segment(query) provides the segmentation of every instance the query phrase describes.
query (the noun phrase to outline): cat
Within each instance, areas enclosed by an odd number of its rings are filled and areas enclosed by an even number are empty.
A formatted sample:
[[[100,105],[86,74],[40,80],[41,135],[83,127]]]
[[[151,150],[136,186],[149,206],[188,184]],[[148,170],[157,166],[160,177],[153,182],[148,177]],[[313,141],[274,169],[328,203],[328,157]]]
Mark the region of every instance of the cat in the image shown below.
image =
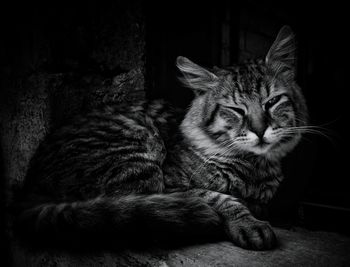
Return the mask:
[[[88,240],[90,236],[118,237],[121,233],[135,231],[139,233],[144,231],[181,234],[197,233],[202,234],[220,226],[229,239],[238,246],[248,249],[260,250],[273,248],[276,243],[276,237],[269,223],[258,219],[261,209],[273,196],[282,180],[281,159],[297,145],[308,117],[305,100],[295,78],[295,37],[290,27],[284,25],[264,59],[253,60],[227,68],[204,68],[183,57],[178,57],[176,64],[182,75],[182,83],[193,90],[195,96],[188,110],[183,114],[162,101],[143,101],[131,104],[118,104],[110,103],[88,114],[76,118],[73,122],[50,133],[39,146],[31,161],[19,199],[15,224],[18,231],[31,235],[34,239],[41,235],[50,239],[67,241],[73,239]]]

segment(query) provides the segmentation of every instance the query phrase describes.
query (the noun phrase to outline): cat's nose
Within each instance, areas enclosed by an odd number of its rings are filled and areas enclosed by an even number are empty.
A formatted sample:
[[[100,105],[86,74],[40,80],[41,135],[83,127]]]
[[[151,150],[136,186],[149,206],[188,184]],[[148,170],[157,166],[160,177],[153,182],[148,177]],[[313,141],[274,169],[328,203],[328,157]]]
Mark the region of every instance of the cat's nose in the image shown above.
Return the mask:
[[[251,131],[255,133],[261,141],[262,140],[263,140],[265,132],[266,132],[267,127],[265,126],[261,127],[258,127],[254,129],[251,129]]]
[[[250,119],[249,127],[251,131],[255,133],[259,138],[261,140],[262,140],[268,126],[266,120],[267,119],[263,116],[252,116]]]

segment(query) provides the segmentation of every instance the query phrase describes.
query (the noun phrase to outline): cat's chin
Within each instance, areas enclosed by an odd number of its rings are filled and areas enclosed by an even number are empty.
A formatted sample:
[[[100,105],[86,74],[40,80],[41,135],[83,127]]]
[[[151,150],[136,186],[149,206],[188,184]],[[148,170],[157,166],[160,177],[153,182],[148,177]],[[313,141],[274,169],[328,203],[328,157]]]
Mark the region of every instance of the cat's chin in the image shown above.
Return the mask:
[[[262,145],[257,145],[252,147],[248,149],[248,151],[253,153],[257,155],[268,155],[270,153],[271,145],[272,144],[264,144]]]
[[[250,154],[251,153],[255,154],[256,155],[266,156],[266,155],[270,154],[271,150],[271,149],[273,146],[273,144],[265,142],[258,142],[260,143],[256,143],[253,145],[242,145],[244,146],[240,147],[241,151],[244,151]]]
[[[254,154],[254,155],[272,159],[277,159],[282,157],[285,155],[284,151],[277,149],[272,145],[274,144],[266,144],[262,145],[257,145],[250,147],[248,147],[244,150],[250,154]]]
[[[284,145],[274,145],[256,146],[252,147],[246,150],[258,156],[262,156],[267,158],[276,159],[282,158],[284,157],[294,149],[298,142],[298,140],[292,140],[294,141]]]

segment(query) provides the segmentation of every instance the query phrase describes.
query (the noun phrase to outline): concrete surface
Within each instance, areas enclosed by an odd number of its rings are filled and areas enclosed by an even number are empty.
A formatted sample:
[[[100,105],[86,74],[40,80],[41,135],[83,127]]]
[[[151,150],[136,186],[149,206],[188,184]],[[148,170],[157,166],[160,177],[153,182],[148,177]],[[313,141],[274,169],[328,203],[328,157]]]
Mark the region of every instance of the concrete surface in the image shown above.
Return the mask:
[[[14,266],[19,267],[26,266],[30,267],[45,266],[67,267],[74,266],[155,266],[159,267],[174,266],[206,267],[213,266],[324,266],[350,266],[350,238],[344,237],[338,234],[332,233],[307,231],[300,228],[292,231],[280,229],[275,229],[280,242],[278,248],[270,251],[250,251],[239,248],[228,242],[222,242],[183,247],[169,250],[169,249],[156,248],[141,250],[127,250],[120,252],[115,252],[111,251],[107,252],[86,253],[69,253],[62,251],[42,251],[26,249],[16,246],[14,250]]]

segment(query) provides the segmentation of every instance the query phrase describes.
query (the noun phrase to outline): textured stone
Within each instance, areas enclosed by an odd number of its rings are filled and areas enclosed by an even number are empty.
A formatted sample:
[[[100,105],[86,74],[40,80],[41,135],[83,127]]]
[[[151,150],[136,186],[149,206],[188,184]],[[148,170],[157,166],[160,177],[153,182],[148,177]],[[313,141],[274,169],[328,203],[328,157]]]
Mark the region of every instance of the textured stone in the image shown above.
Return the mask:
[[[68,266],[155,266],[159,267],[174,266],[204,267],[215,266],[311,266],[349,266],[350,258],[350,238],[345,238],[337,234],[322,232],[312,232],[301,229],[292,231],[279,229],[275,229],[280,241],[278,248],[270,251],[251,251],[242,249],[235,246],[229,242],[222,242],[183,247],[169,250],[167,249],[156,248],[133,251],[127,249],[121,252],[113,252],[77,253],[77,254],[51,250],[52,251],[32,251],[18,247],[14,250],[15,258],[14,266],[25,266],[31,267],[42,266],[55,266],[59,267]]]

